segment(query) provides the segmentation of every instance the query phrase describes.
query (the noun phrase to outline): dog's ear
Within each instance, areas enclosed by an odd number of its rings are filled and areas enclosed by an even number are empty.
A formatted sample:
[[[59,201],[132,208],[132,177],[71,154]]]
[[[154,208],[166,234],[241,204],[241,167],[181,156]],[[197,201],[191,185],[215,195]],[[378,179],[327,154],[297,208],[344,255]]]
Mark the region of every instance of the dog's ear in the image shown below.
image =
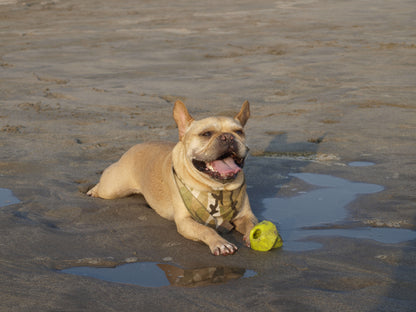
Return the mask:
[[[239,113],[235,116],[235,119],[237,119],[243,127],[244,127],[246,123],[250,116],[250,113],[249,102],[246,100],[243,104],[241,108]]]
[[[179,136],[179,138],[181,141],[185,134],[187,129],[194,119],[192,117],[189,113],[185,105],[182,101],[178,100],[177,100],[174,105],[173,112],[173,116],[175,121],[176,121],[178,128]]]

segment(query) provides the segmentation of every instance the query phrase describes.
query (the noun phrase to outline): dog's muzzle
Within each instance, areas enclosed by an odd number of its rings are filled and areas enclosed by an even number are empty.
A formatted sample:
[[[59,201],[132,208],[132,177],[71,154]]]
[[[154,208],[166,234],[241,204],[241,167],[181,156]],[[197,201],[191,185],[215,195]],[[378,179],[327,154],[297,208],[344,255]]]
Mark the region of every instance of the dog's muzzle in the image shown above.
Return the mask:
[[[232,133],[222,133],[217,139],[218,148],[220,152],[220,156],[218,158],[208,161],[200,160],[196,158],[192,160],[194,167],[198,170],[221,182],[225,183],[236,178],[239,172],[243,169],[245,157],[248,149],[246,146],[246,151],[244,157],[241,156],[239,152],[239,144]]]

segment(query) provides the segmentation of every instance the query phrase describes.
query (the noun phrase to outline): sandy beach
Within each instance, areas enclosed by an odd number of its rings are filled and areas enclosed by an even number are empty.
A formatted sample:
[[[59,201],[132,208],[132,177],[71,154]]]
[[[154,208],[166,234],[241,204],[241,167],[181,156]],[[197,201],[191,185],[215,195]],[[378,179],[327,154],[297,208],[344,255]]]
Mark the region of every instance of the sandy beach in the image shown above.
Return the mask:
[[[255,1],[162,1],[0,0],[0,311],[372,311],[414,311],[416,304],[416,84],[416,4],[411,0],[386,1],[265,0]],[[245,169],[252,210],[261,219],[269,219],[277,224],[285,242],[283,248],[264,253],[244,248],[241,235],[233,232],[226,237],[240,248],[236,255],[225,257],[213,257],[206,246],[182,238],[173,224],[150,210],[141,196],[109,201],[86,197],[85,190],[98,181],[101,171],[136,143],[158,140],[177,141],[178,133],[171,112],[176,99],[184,101],[194,118],[235,114],[246,99],[250,101],[252,115],[246,128],[250,153]],[[80,267],[121,268],[123,264],[135,264],[135,272],[151,272],[144,282],[114,281],[69,273],[61,270]],[[159,274],[164,282],[147,284]]]

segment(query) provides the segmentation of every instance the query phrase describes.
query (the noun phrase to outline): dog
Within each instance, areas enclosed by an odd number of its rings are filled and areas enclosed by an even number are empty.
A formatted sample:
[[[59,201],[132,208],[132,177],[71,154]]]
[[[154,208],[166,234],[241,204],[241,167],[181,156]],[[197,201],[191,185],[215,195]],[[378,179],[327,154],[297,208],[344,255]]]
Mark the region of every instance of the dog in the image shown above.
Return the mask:
[[[231,255],[237,251],[237,246],[223,238],[219,233],[234,229],[242,234],[245,245],[250,248],[249,232],[258,221],[251,210],[247,193],[243,166],[249,150],[246,144],[244,128],[250,115],[249,102],[245,101],[236,117],[210,117],[199,120],[193,119],[183,102],[177,100],[174,105],[173,117],[178,127],[179,143],[156,142],[139,144],[132,147],[115,163],[109,166],[103,173],[98,184],[88,191],[89,196],[107,199],[115,199],[134,194],[142,194],[149,205],[161,216],[175,222],[179,233],[187,239],[202,242],[209,246],[211,253],[215,255]]]

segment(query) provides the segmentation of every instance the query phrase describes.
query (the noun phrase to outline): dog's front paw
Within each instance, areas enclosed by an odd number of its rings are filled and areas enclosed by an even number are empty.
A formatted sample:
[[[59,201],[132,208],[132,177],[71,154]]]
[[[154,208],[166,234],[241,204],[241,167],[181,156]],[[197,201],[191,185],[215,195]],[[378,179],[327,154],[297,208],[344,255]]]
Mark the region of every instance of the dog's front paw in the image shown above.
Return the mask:
[[[224,255],[230,255],[234,254],[237,250],[239,248],[233,244],[225,240],[221,240],[223,241],[218,241],[214,246],[210,247],[212,254],[217,255],[215,256]]]
[[[246,247],[250,248],[251,246],[250,237],[250,233],[246,233],[248,234],[244,235],[243,240]]]

